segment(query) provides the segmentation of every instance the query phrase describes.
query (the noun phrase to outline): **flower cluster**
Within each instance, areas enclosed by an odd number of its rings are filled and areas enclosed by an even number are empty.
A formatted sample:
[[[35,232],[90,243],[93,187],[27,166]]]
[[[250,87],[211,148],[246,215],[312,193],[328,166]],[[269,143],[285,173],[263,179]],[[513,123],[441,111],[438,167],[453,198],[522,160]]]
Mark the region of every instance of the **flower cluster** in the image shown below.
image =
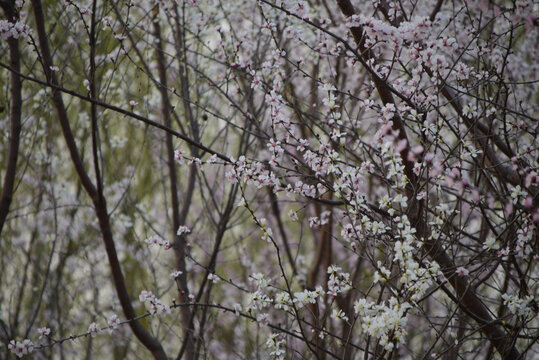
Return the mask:
[[[517,230],[517,239],[515,247],[516,252],[519,257],[524,258],[530,255],[533,251],[530,245],[532,241],[535,231],[536,227],[533,222],[527,222],[523,228]]]
[[[181,236],[181,235],[190,233],[191,231],[187,226],[183,225],[180,225],[177,231],[177,235]]]
[[[272,358],[281,360],[285,359],[286,349],[285,351],[286,345],[287,345],[285,340],[283,339],[279,339],[279,334],[273,333],[272,333],[266,342],[266,345],[270,351],[270,355]]]
[[[294,295],[294,303],[296,303],[298,308],[302,308],[304,306],[308,304],[312,304],[316,303],[317,298],[322,296],[326,293],[325,292],[321,286],[317,286],[317,287],[315,291],[307,290],[307,289],[301,292],[295,292]]]
[[[172,247],[169,241],[168,240],[164,240],[159,237],[154,235],[146,239],[145,242],[150,247],[157,246],[162,247],[166,250],[168,250]]]
[[[39,336],[39,338],[40,340],[44,338],[49,336],[51,332],[51,329],[46,327],[42,327],[37,329]]]
[[[20,358],[24,356],[32,353],[34,349],[34,345],[32,341],[28,339],[24,339],[26,340],[20,341],[11,340],[9,344],[8,345],[8,350]]]
[[[23,23],[18,21],[14,23],[6,20],[0,20],[0,40],[6,40],[10,38],[14,38],[15,39],[27,37],[31,35],[31,30],[29,26]]]
[[[335,265],[328,266],[327,273],[329,274],[328,287],[328,293],[332,296],[336,296],[339,294],[350,290],[352,287],[350,280],[350,274],[345,272],[341,272],[342,268]]]
[[[108,319],[109,332],[112,333],[114,329],[115,330],[118,329],[119,326],[121,322],[119,318],[116,314],[112,314]]]
[[[412,306],[407,303],[400,303],[396,297],[391,297],[387,304],[377,304],[374,302],[370,302],[365,299],[361,299],[355,302],[354,306],[355,314],[362,317],[362,327],[364,331],[370,335],[380,339],[380,344],[387,350],[391,351],[395,345],[403,341],[406,334],[405,328],[407,320],[406,313]]]
[[[251,280],[256,284],[256,291],[248,293],[247,298],[247,304],[245,308],[247,312],[253,312],[257,310],[261,310],[273,303],[273,299],[268,296],[265,291],[269,283],[267,279],[265,279],[264,275],[260,273],[256,273],[251,275]],[[288,299],[287,301],[285,296],[280,298],[282,305],[283,309],[287,305]]]
[[[140,302],[145,304],[146,308],[150,314],[158,313],[159,314],[170,314],[171,312],[170,306],[162,303],[159,298],[156,297],[153,293],[149,291],[144,290],[140,293],[139,298]]]
[[[534,300],[533,296],[529,295],[524,298],[521,298],[516,295],[507,294],[503,294],[502,297],[504,305],[508,307],[511,312],[516,315],[521,316],[527,319],[535,314],[534,313],[532,306],[531,306]]]
[[[89,325],[88,329],[88,333],[89,333],[91,337],[96,337],[97,335],[101,330],[98,326],[97,323],[93,322]]]

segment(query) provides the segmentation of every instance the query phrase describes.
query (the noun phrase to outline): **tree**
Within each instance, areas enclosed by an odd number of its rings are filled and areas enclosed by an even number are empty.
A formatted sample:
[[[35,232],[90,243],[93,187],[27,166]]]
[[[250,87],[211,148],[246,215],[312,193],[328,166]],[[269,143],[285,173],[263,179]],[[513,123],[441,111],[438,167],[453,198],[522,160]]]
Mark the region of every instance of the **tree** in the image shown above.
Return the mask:
[[[0,253],[0,338],[5,358],[31,354],[39,358],[239,358],[392,359],[535,358],[539,336],[537,271],[539,204],[537,135],[539,114],[538,63],[539,7],[531,1],[328,1],[162,0],[150,2],[96,1],[1,0],[0,26],[1,144]]]

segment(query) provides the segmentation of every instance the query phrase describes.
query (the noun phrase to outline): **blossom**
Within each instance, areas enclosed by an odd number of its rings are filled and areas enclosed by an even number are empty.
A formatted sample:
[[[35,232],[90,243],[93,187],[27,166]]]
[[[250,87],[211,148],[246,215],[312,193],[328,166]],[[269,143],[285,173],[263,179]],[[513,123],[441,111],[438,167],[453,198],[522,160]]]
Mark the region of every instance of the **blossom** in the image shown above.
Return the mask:
[[[173,278],[177,278],[178,277],[182,274],[183,274],[183,272],[178,270],[175,270],[175,271],[171,273],[171,275]]]
[[[93,322],[89,325],[88,329],[88,333],[89,333],[91,337],[96,337],[97,334],[101,331],[100,329],[95,322]]]
[[[520,298],[516,295],[502,294],[503,304],[507,306],[511,312],[517,315],[522,316],[526,318],[533,316],[533,310],[531,306],[534,300],[533,296],[529,295],[524,298]]]
[[[149,245],[148,246],[152,247],[154,245],[162,246],[163,242],[163,240],[157,236],[151,236],[145,240],[145,243]]]
[[[255,282],[258,288],[264,288],[268,286],[268,282],[266,278],[265,280],[264,274],[260,273],[255,273],[250,276],[251,280]]]
[[[387,350],[391,350],[394,346],[393,341],[398,342],[402,341],[406,333],[405,327],[407,322],[406,311],[412,306],[407,303],[399,303],[396,297],[391,297],[387,304],[378,304],[374,302],[370,302],[365,299],[360,299],[354,303],[354,312],[362,318],[362,329],[370,335],[380,339],[380,343]]]
[[[187,226],[183,225],[180,225],[177,231],[177,235],[181,235],[190,233],[191,231]]]
[[[179,148],[174,151],[174,157],[176,161],[178,161],[179,164],[183,164],[184,162],[183,150],[180,148]]]
[[[298,216],[296,211],[291,210],[288,212],[288,216],[294,221],[298,221]]]
[[[117,329],[120,323],[121,322],[119,318],[116,314],[112,314],[108,319],[109,330],[111,334],[113,330]]]
[[[162,303],[159,298],[158,298],[150,291],[143,290],[139,296],[139,300],[144,303],[146,307],[150,314],[156,314],[154,313],[163,314],[169,314],[171,311],[170,306]]]
[[[279,334],[273,333],[272,333],[269,337],[266,343],[267,348],[270,350],[270,356],[276,359],[277,359],[281,360],[285,358],[286,350],[285,352],[286,342],[284,339],[282,340],[279,339]]]
[[[352,288],[350,280],[350,273],[341,272],[341,268],[335,265],[332,265],[328,267],[327,273],[330,275],[327,286],[328,286],[328,294],[333,295],[331,296],[336,296],[340,293],[346,292]]]
[[[523,190],[522,189],[520,185],[518,185],[514,187],[510,186],[511,190],[511,191],[510,195],[512,199],[514,204],[518,203],[519,198],[521,197],[525,197],[527,196],[527,192]]]
[[[457,267],[457,270],[456,268],[455,273],[459,276],[463,276],[461,277],[468,276],[469,272],[470,271],[463,267]]]
[[[149,301],[153,300],[155,297],[151,291],[142,290],[139,296],[139,300],[142,302]]]
[[[296,302],[300,308],[307,304],[312,304],[316,303],[316,298],[319,296],[317,292],[308,290],[303,290],[305,291],[294,293],[294,302]]]
[[[267,325],[269,321],[269,314],[267,313],[263,313],[258,315],[257,315],[256,319],[258,323],[265,325]]]
[[[39,334],[39,339],[41,339],[50,335],[51,331],[51,329],[46,327],[41,327],[43,328],[38,328],[37,330]]]
[[[245,207],[247,204],[244,197],[241,197],[237,204],[238,207]]]
[[[249,313],[250,312],[254,310],[265,308],[273,302],[273,299],[269,298],[261,289],[257,289],[257,290],[247,295],[247,305],[246,309]]]
[[[9,344],[8,345],[8,350],[20,358],[24,356],[32,353],[34,349],[34,345],[32,341],[28,339],[24,339],[26,340],[20,341],[11,340]]]
[[[274,305],[276,309],[281,309],[287,312],[290,308],[291,303],[292,304],[290,297],[290,295],[286,292],[279,292],[275,297],[274,301]]]
[[[241,310],[242,312],[242,308],[241,304],[237,303],[236,302],[233,306],[234,312],[237,317],[240,316]]]
[[[189,165],[194,164],[197,168],[201,168],[203,164],[202,160],[198,158],[194,157],[190,159],[188,163]]]
[[[237,173],[233,170],[232,170],[225,173],[225,178],[233,184],[236,184],[238,181],[238,177]]]
[[[215,154],[214,154],[208,159],[208,163],[211,164],[212,164],[216,163],[217,159],[217,155]]]
[[[23,23],[18,21],[14,23],[6,20],[0,20],[0,40],[6,40],[10,38],[14,38],[15,39],[27,37],[31,35],[31,31],[30,27]]]
[[[343,310],[341,310],[333,309],[332,314],[332,318],[345,321],[347,322],[349,319],[346,315]]]

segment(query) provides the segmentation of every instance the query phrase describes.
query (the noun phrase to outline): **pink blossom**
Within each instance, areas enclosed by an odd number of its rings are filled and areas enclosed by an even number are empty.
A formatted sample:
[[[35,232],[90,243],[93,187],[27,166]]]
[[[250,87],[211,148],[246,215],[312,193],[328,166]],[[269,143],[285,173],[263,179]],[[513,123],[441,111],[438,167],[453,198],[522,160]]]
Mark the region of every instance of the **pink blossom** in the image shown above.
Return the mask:
[[[89,325],[88,329],[88,333],[92,336],[90,337],[96,337],[96,336],[100,331],[100,329],[95,322],[93,322]]]
[[[468,276],[469,272],[466,268],[462,267],[458,267],[455,271],[455,273],[459,276],[463,276],[461,277]]]

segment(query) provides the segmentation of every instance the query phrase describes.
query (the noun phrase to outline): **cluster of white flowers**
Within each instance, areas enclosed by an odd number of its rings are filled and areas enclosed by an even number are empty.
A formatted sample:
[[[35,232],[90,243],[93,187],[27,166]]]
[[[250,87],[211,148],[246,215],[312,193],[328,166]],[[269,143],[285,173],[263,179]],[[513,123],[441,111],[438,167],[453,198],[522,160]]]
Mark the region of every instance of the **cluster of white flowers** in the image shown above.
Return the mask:
[[[422,265],[415,260],[414,255],[414,251],[422,246],[422,242],[418,241],[415,237],[415,228],[411,227],[409,220],[405,214],[401,217],[396,217],[395,221],[397,224],[397,231],[396,236],[397,240],[394,245],[394,258],[398,261],[402,274],[399,280],[400,283],[405,285],[406,290],[410,292],[410,301],[417,301],[426,291],[436,278],[443,278],[443,275],[438,264],[430,261],[424,261]]]
[[[312,304],[316,303],[316,299],[321,296],[322,296],[326,293],[325,292],[321,286],[318,286],[315,291],[307,290],[305,290],[301,292],[295,292],[294,295],[294,303],[296,303],[299,309],[307,304]]]
[[[524,298],[520,298],[516,295],[504,294],[502,296],[504,306],[505,304],[513,314],[527,318],[533,316],[533,311],[531,305],[534,299],[531,295],[527,296]]]
[[[247,295],[247,303],[246,310],[249,312],[256,310],[259,310],[264,308],[271,304],[274,301],[264,293],[261,289],[257,289],[256,291],[252,292]]]
[[[269,336],[269,337],[266,343],[267,348],[270,350],[270,355],[272,358],[282,360],[280,359],[285,359],[286,350],[285,349],[286,345],[286,341],[283,339],[279,339],[279,334],[273,333]]]
[[[402,142],[403,140],[399,140],[400,144],[398,142],[396,147],[395,142],[397,138],[392,136],[386,136],[386,141],[384,141],[380,149],[384,159],[384,165],[386,168],[386,178],[394,181],[393,188],[400,189],[404,189],[409,180],[404,173],[404,169],[405,167],[402,160],[401,154],[397,151],[399,147],[405,146]]]
[[[250,280],[256,284],[257,288],[261,288],[263,289],[267,287],[268,285],[268,281],[262,273],[255,273],[250,276]]]
[[[380,281],[384,283],[389,280],[391,275],[391,271],[383,266],[381,262],[382,261],[377,261],[377,271],[375,271],[374,276],[374,283],[376,283]]]
[[[51,332],[51,329],[46,327],[42,327],[37,329],[39,336],[39,338],[40,340],[44,338],[49,336]]]
[[[116,314],[112,314],[108,319],[109,332],[112,333],[114,329],[115,330],[118,329],[119,325],[120,325],[121,321],[117,315]]]
[[[185,161],[184,157],[184,153],[182,149],[180,148],[179,148],[174,151],[174,157],[177,162],[181,165],[182,163],[183,165]]]
[[[269,282],[262,273],[255,273],[250,276],[251,281],[255,283],[256,287],[255,291],[248,294],[247,299],[246,311],[251,312],[265,308],[273,303],[273,299],[268,296],[265,291],[268,286]],[[281,299],[283,307],[287,305],[287,301],[284,296]]]
[[[276,294],[274,301],[274,305],[276,309],[281,309],[285,311],[289,311],[292,305],[292,302],[290,296],[288,292],[280,292]]]
[[[347,322],[349,321],[349,319],[346,315],[344,311],[340,309],[334,309],[332,310],[332,314],[331,316],[333,319],[340,320]]]
[[[0,20],[0,40],[6,40],[10,38],[15,38],[15,39],[27,37],[31,35],[31,31],[30,27],[25,24],[21,22],[15,22],[15,23],[5,20]]]
[[[522,189],[520,185],[518,185],[514,187],[511,186],[511,189],[510,196],[514,204],[516,204],[520,201],[518,200],[527,196],[527,192]]]
[[[267,226],[267,222],[266,218],[262,218],[258,220],[260,229],[262,233],[261,239],[268,243],[271,243],[273,234],[273,232],[271,228]]]
[[[96,337],[96,335],[102,330],[98,327],[97,323],[93,322],[89,325],[88,329],[88,333],[89,333],[91,337]]]
[[[151,236],[145,240],[145,243],[148,244],[149,247],[157,246],[162,247],[166,250],[168,250],[172,247],[169,241],[168,240],[164,240],[157,236]]]
[[[162,303],[159,298],[158,298],[150,291],[143,290],[138,297],[140,301],[145,304],[147,310],[152,314],[156,313],[161,314],[170,314],[171,312],[170,306]]]
[[[405,329],[407,319],[406,313],[412,306],[407,303],[399,303],[397,298],[391,296],[387,305],[370,302],[365,299],[361,299],[355,302],[354,307],[355,313],[362,318],[362,329],[371,336],[380,339],[380,343],[386,350],[391,351],[395,344],[401,342],[407,333]]]
[[[216,283],[219,281],[219,277],[215,274],[211,273],[209,273],[207,279],[210,281],[215,284]]]
[[[187,226],[183,225],[180,225],[177,231],[177,235],[189,234],[191,231]]]
[[[20,341],[11,340],[8,346],[9,351],[11,352],[20,358],[24,356],[32,353],[34,349],[34,345],[32,341],[28,339],[24,339],[26,340]]]
[[[533,235],[535,232],[535,226],[533,222],[529,222],[526,226],[522,228],[517,230],[517,240],[515,249],[518,256],[523,257],[530,255],[533,251],[529,243],[533,240]]]
[[[345,272],[341,272],[342,268],[335,265],[328,266],[327,273],[329,274],[328,287],[328,294],[333,295],[331,296],[336,296],[341,293],[351,290],[352,286],[350,280],[350,274]]]

